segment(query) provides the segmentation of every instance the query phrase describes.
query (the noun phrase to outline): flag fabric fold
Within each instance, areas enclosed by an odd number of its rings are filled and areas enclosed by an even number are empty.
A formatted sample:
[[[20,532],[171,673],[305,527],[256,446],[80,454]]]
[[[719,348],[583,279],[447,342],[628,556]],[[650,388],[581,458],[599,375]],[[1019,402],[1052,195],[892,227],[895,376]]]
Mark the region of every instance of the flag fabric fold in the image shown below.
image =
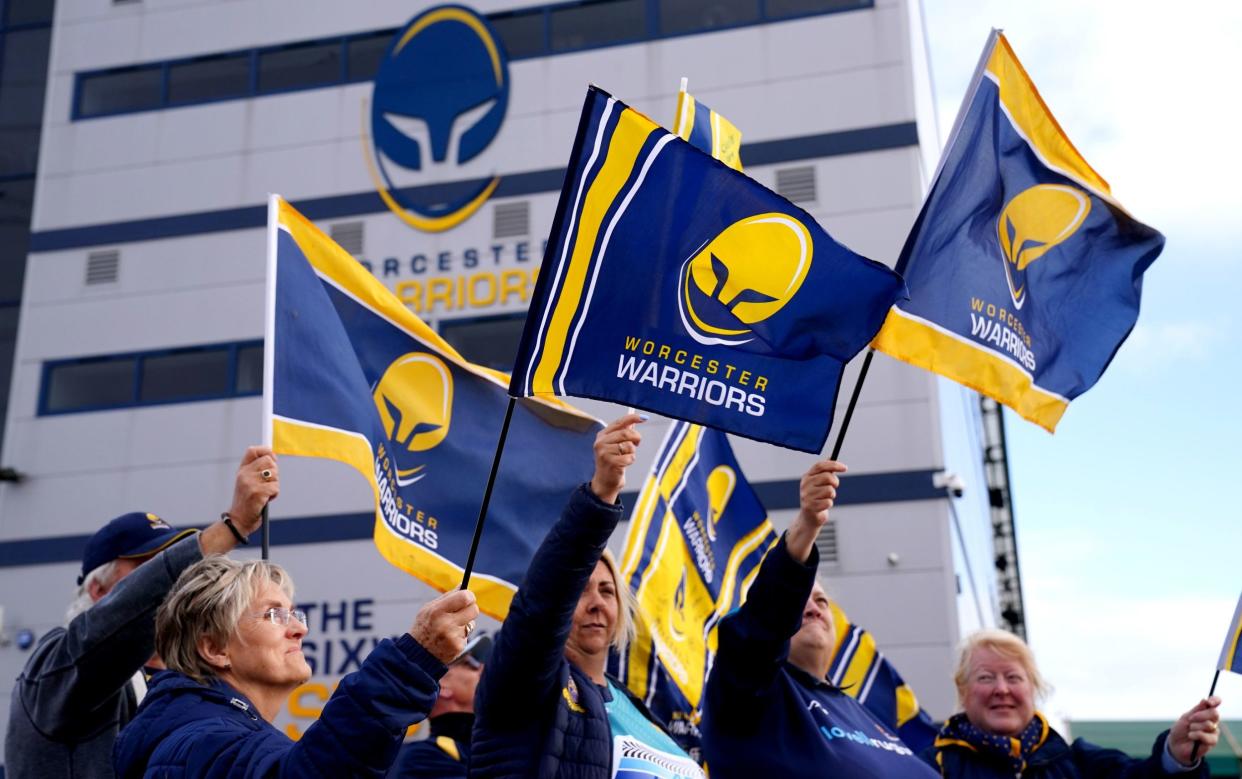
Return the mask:
[[[677,111],[674,126],[676,135],[737,171],[743,170],[740,154],[742,133],[733,123],[685,91],[679,91],[678,96]]]
[[[1142,275],[1163,249],[1164,236],[1129,215],[1112,196],[1108,183],[1095,172],[1064,134],[1003,36],[994,31],[928,195],[897,266],[909,285],[910,299],[893,307],[873,346],[881,352],[950,378],[1008,405],[1025,418],[1053,432],[1070,401],[1094,385],[1138,319]]]
[[[1217,666],[1218,670],[1242,674],[1242,654],[1239,650],[1242,642],[1242,596],[1240,596],[1229,630],[1227,634]]]
[[[265,401],[273,448],[277,453],[334,459],[352,466],[368,480],[376,500],[375,543],[384,559],[442,591],[459,586],[507,403],[507,375],[469,363],[346,252],[287,203],[274,197],[270,208],[269,307]],[[516,405],[470,585],[483,612],[502,620],[539,540],[556,519],[573,488],[591,477],[593,440],[600,422],[558,401],[524,400]],[[538,452],[539,467],[530,467],[531,452]]]
[[[871,340],[892,303],[905,294],[900,276],[838,244],[801,209],[680,139],[593,86],[588,93],[545,258],[529,312],[510,389],[514,396],[572,395],[617,402],[805,451],[820,451],[827,436],[843,365]]]

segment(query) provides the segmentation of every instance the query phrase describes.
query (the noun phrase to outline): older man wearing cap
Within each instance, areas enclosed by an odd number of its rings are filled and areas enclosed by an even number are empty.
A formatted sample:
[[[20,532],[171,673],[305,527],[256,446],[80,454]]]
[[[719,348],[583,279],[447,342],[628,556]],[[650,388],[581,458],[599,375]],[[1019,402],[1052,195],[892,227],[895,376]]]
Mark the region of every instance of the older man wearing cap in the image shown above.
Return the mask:
[[[129,513],[110,521],[86,543],[77,597],[68,610],[66,627],[50,630],[36,645],[13,689],[5,748],[6,772],[11,779],[34,777],[113,777],[112,746],[118,732],[130,719],[145,688],[141,669],[154,658],[154,614],[181,572],[207,555],[228,553],[259,527],[262,508],[278,494],[277,464],[269,447],[249,447],[237,472],[232,503],[220,520],[199,533],[193,530],[178,531],[152,513]]]
[[[424,740],[411,742],[403,746],[397,760],[387,775],[392,779],[453,779],[466,777],[469,760],[471,735],[474,721],[474,702],[476,689],[492,647],[491,638],[481,630],[470,638],[462,655],[448,666],[448,670],[441,679],[438,697],[429,714],[429,736]]]

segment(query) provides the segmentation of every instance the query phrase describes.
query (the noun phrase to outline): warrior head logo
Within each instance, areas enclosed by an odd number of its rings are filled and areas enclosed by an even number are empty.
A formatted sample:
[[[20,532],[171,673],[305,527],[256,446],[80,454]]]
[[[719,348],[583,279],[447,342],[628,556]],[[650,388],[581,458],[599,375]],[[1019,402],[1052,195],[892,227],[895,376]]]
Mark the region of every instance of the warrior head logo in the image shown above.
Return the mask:
[[[813,242],[806,227],[794,217],[779,213],[764,213],[735,222],[699,249],[682,265],[678,303],[683,324],[690,335],[701,344],[740,345],[753,339],[752,326],[776,314],[797,292],[805,279],[812,260]]]
[[[730,499],[737,482],[736,472],[729,466],[721,465],[712,470],[706,481],[706,485],[709,499],[710,513],[707,524],[707,533],[710,541],[715,542],[717,537],[716,528],[719,520],[726,506]]]
[[[1013,198],[1003,209],[997,223],[999,242],[1003,253],[1006,278],[1015,307],[1020,309],[1025,301],[1027,292],[1025,271],[1028,266],[1075,233],[1089,214],[1092,204],[1086,193],[1076,188],[1063,185],[1041,184],[1026,189]]]
[[[402,486],[413,483],[425,476],[425,463],[419,463],[413,454],[425,452],[440,444],[448,434],[451,418],[453,391],[452,375],[445,363],[431,354],[418,352],[403,355],[391,363],[373,390],[373,398],[386,434],[392,444],[390,448],[397,463],[397,482]]]

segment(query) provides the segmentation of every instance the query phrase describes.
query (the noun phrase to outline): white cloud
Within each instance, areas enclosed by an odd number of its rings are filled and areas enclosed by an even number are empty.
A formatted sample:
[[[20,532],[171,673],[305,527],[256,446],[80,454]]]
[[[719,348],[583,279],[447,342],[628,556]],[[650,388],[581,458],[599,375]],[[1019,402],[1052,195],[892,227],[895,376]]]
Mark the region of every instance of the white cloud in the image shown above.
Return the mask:
[[[1223,332],[1228,332],[1220,324],[1201,321],[1150,323],[1139,322],[1118,353],[1113,367],[1124,371],[1144,373],[1169,370],[1172,365],[1199,361],[1212,357]]]

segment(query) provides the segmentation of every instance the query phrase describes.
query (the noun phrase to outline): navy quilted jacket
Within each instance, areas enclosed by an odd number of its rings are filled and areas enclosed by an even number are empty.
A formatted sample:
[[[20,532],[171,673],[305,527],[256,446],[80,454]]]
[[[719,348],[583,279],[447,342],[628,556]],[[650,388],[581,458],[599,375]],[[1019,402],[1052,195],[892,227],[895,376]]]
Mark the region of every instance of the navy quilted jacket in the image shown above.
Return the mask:
[[[206,687],[182,674],[167,670],[156,674],[134,720],[119,735],[112,755],[117,776],[127,779],[142,777],[256,777],[382,777],[395,759],[408,726],[425,718],[438,694],[438,679],[447,669],[409,635],[381,642],[357,671],[344,677],[319,718],[296,743],[261,717],[248,699],[218,679]]]
[[[605,692],[563,656],[577,602],[623,512],[621,505],[605,505],[584,484],[575,491],[557,524],[550,531],[536,553],[496,640],[477,692],[470,771],[470,777],[537,777],[541,779],[606,779],[611,769],[611,731],[605,707]]]

